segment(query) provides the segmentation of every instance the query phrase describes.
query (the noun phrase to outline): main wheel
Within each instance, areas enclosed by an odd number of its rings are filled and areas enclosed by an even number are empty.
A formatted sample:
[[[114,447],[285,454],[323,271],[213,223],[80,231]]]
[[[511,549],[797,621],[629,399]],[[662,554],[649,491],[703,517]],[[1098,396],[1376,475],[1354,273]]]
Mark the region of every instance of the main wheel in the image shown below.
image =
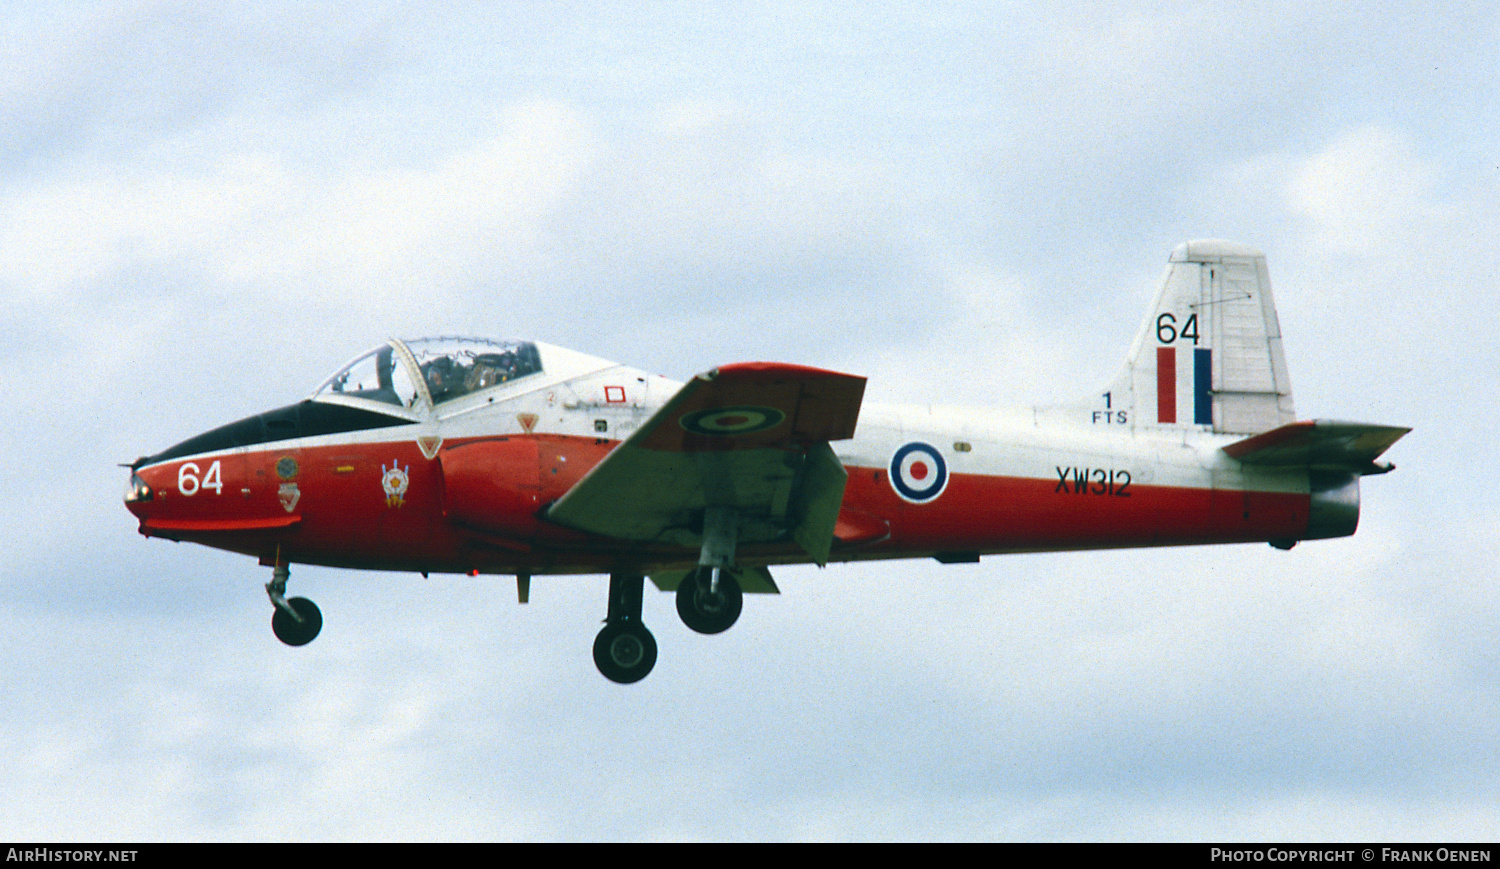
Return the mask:
[[[623,621],[606,625],[597,636],[593,648],[593,653],[596,665],[604,676],[614,682],[624,684],[634,683],[648,675],[653,668],[657,657],[657,645],[651,632],[638,621]]]
[[[295,597],[287,600],[288,605],[297,613],[301,621],[294,618],[279,607],[274,608],[272,622],[273,633],[282,642],[291,646],[301,646],[310,642],[319,634],[323,622],[320,610],[310,599]]]
[[[711,583],[714,568],[700,567],[682,580],[677,589],[676,602],[678,612],[683,622],[694,631],[706,634],[715,634],[725,631],[735,623],[743,609],[743,593],[732,571],[725,569],[719,570],[717,589]]]

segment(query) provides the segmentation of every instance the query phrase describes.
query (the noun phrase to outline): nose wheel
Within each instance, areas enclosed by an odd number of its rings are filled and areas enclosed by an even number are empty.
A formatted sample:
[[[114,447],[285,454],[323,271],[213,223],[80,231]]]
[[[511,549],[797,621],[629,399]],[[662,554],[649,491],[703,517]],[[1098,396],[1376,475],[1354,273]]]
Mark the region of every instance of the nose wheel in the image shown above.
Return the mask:
[[[266,586],[267,592],[274,607],[272,619],[272,630],[277,639],[290,646],[302,646],[312,641],[319,634],[323,622],[320,610],[311,600],[301,597],[285,598],[286,583],[289,577],[289,566],[279,563],[274,567],[272,579]]]
[[[299,597],[287,599],[288,610],[275,609],[272,619],[272,631],[278,639],[289,646],[300,646],[311,642],[320,632],[322,625],[322,617],[319,608],[310,599]]]

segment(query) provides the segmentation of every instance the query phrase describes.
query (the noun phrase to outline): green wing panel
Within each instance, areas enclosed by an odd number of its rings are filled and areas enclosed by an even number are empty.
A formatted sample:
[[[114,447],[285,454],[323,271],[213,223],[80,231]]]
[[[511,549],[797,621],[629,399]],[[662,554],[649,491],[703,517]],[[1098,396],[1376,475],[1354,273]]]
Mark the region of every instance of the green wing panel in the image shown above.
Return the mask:
[[[765,542],[791,536],[820,563],[826,562],[847,476],[827,442],[853,436],[866,379],[816,368],[770,363],[746,363],[722,367],[691,380],[635,433],[616,448],[545,512],[547,520],[588,532],[640,542],[697,545],[705,507],[733,507],[741,515],[740,541]]]

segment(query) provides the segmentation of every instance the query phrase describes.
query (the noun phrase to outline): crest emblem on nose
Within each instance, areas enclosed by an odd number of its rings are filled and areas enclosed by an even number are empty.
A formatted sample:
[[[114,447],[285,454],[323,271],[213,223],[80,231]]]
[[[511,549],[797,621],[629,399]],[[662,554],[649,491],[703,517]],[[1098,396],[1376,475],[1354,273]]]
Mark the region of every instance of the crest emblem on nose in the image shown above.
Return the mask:
[[[399,461],[394,460],[388,470],[383,463],[381,483],[386,496],[386,506],[400,508],[404,503],[404,497],[409,485],[408,465],[406,469],[400,466]]]

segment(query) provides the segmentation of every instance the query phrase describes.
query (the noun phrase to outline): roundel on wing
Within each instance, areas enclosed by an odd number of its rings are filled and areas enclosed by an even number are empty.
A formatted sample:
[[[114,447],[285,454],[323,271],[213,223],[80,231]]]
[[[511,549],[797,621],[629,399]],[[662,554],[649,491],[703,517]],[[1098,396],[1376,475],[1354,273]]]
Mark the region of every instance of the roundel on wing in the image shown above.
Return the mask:
[[[705,409],[684,415],[679,421],[682,427],[691,433],[714,436],[730,436],[748,434],[773,428],[786,418],[782,411],[770,407],[750,406],[730,407]]]
[[[913,442],[900,447],[893,455],[889,470],[889,480],[896,493],[905,500],[914,503],[924,503],[936,499],[944,490],[948,481],[946,462],[936,448],[926,443]]]

